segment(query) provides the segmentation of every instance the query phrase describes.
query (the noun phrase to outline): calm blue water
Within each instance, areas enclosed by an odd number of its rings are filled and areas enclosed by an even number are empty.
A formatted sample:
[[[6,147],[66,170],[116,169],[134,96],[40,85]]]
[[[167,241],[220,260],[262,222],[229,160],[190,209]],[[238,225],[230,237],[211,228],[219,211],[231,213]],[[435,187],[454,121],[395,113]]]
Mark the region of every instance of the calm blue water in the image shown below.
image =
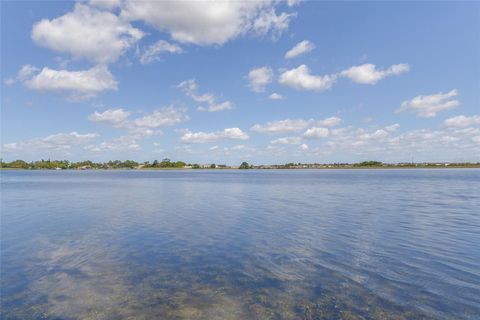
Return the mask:
[[[1,283],[2,319],[346,319],[480,319],[480,170],[444,169],[440,170],[414,170],[170,171],[1,171]]]

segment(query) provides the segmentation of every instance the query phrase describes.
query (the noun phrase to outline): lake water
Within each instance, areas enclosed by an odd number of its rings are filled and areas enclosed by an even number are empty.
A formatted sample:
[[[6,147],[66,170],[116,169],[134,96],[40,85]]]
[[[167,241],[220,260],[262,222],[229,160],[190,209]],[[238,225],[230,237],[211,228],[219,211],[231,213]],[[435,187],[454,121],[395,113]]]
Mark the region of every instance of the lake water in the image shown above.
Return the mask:
[[[1,319],[362,319],[480,319],[480,170],[456,169],[420,170],[295,170],[111,171],[1,171]]]

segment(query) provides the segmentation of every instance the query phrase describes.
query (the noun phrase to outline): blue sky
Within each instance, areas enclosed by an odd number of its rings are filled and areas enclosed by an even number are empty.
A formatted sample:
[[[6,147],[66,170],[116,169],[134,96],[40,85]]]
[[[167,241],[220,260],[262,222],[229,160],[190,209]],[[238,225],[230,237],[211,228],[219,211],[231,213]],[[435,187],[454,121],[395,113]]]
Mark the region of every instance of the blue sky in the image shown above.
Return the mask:
[[[2,90],[1,122],[2,126],[2,158],[34,160],[42,158],[80,160],[134,159],[140,161],[168,158],[190,162],[237,164],[244,160],[254,163],[388,161],[480,161],[480,4],[476,2],[280,2],[276,1],[222,2],[137,2],[114,0],[108,1],[52,2],[1,2]]]

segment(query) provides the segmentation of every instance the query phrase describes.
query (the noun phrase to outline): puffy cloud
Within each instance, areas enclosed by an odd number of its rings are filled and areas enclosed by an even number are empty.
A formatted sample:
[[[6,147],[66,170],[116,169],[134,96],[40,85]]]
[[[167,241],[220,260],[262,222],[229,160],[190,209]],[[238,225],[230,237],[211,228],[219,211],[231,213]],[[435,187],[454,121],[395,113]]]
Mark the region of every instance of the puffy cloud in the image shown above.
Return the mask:
[[[393,65],[385,70],[377,70],[374,64],[366,64],[358,66],[354,66],[341,72],[333,74],[320,76],[310,74],[309,68],[304,64],[296,68],[285,71],[279,76],[279,83],[299,90],[307,90],[320,91],[329,89],[336,81],[340,77],[349,77],[353,82],[361,84],[374,84],[387,76],[396,75],[409,71],[409,64],[401,64]]]
[[[368,84],[372,85],[377,83],[380,80],[388,76],[397,75],[404,73],[409,71],[409,64],[398,64],[390,66],[387,70],[378,70],[374,64],[364,64],[359,66],[354,66],[339,73],[343,76],[350,78],[353,82],[361,84]]]
[[[283,100],[285,97],[282,95],[277,93],[273,93],[271,94],[267,97],[271,100]]]
[[[160,55],[163,53],[182,53],[183,49],[179,46],[175,44],[170,43],[164,40],[159,40],[144,50],[140,57],[140,61],[142,64],[146,64],[161,60],[160,59]]]
[[[353,152],[364,151],[371,150],[367,148],[386,148],[386,144],[390,135],[389,132],[384,129],[377,129],[372,131],[368,131],[362,128],[345,127],[336,129],[329,130],[328,137],[322,150],[326,152],[346,151],[349,155]],[[317,137],[312,131],[312,138],[323,138],[322,134],[325,135],[328,133],[320,131]]]
[[[278,38],[284,31],[288,29],[289,23],[291,18],[297,14],[290,14],[283,12],[281,14],[277,15],[274,8],[270,8],[269,10],[265,10],[261,11],[257,18],[254,20],[252,30],[253,28],[253,32],[259,35],[264,35],[271,31],[273,38]]]
[[[402,147],[410,149],[428,145],[432,146],[441,142],[446,142],[450,136],[446,135],[446,133],[442,131],[436,131],[428,129],[419,129],[405,132],[391,139],[390,140],[390,145],[397,148],[401,149]]]
[[[317,121],[316,122],[317,125],[327,127],[335,126],[341,123],[342,121],[342,119],[338,117],[330,117],[325,119]]]
[[[297,44],[285,54],[285,58],[288,59],[294,58],[311,51],[315,48],[314,44],[308,40],[303,40]]]
[[[138,127],[153,128],[172,126],[182,122],[188,120],[188,116],[186,114],[184,109],[174,107],[170,106],[153,111],[152,113],[140,118],[134,119],[133,124]]]
[[[96,138],[97,134],[91,133],[81,134],[74,131],[70,133],[61,133],[55,134],[42,138],[36,138],[20,142],[4,144],[2,148],[3,152],[12,153],[19,153],[37,151],[67,151],[77,145],[83,145],[90,142]]]
[[[100,113],[96,111],[88,117],[89,120],[95,122],[99,122],[109,124],[115,127],[119,127],[125,125],[126,120],[130,116],[130,112],[126,111],[122,109],[109,109],[105,111],[101,113]]]
[[[277,144],[283,144],[281,145],[290,144],[301,144],[302,140],[301,137],[291,136],[293,137],[286,137],[273,140],[270,143],[274,145]]]
[[[194,101],[207,104],[207,106],[200,106],[196,109],[199,111],[216,112],[220,111],[229,110],[233,108],[233,104],[229,101],[225,101],[221,103],[216,103],[216,97],[213,93],[197,94],[198,89],[198,85],[194,79],[190,79],[182,82],[176,87],[181,90],[188,96],[194,100]]]
[[[40,69],[34,66],[30,65],[27,64],[27,65],[22,66],[18,73],[17,78],[17,80],[22,81],[24,81],[30,78],[33,74],[37,73]]]
[[[204,102],[213,103],[214,99],[215,99],[214,95],[209,93],[201,95],[197,94],[198,86],[194,78],[189,80],[186,80],[177,85],[177,88],[181,89],[184,93],[195,101],[198,102]]]
[[[84,149],[88,151],[97,152],[110,151],[108,152],[117,151],[137,151],[142,149],[134,137],[130,136],[122,136],[109,141],[105,141],[98,144],[90,145],[85,146]]]
[[[130,20],[141,20],[158,29],[169,33],[174,40],[184,43],[191,43],[199,45],[210,45],[215,44],[220,45],[241,35],[252,33],[256,35],[263,35],[270,33],[277,35],[286,29],[293,14],[282,13],[278,15],[275,12],[275,8],[279,3],[275,1],[254,0],[250,1],[222,1],[218,2],[206,1],[140,1],[128,0],[123,7],[121,15]]]
[[[302,0],[287,0],[286,2],[289,7],[294,6],[299,4]]]
[[[309,150],[309,146],[306,144],[302,144],[299,146],[300,150],[304,151]]]
[[[298,90],[309,90],[320,91],[329,89],[335,82],[337,77],[336,75],[330,75],[318,76],[310,74],[310,69],[304,64],[298,67],[284,72],[280,75],[279,80],[280,84],[294,88]]]
[[[197,108],[198,111],[215,112],[227,110],[229,110],[233,108],[233,104],[229,101],[224,101],[226,102],[218,103],[219,104],[214,103],[210,104],[206,107],[201,106]]]
[[[283,120],[275,121],[268,122],[262,125],[260,124],[255,124],[250,130],[261,133],[280,133],[297,132],[302,130],[308,126],[309,122],[305,120],[299,119],[294,120],[288,119]]]
[[[321,127],[313,127],[305,131],[304,135],[303,135],[305,139],[317,139],[327,137],[329,136],[329,129]]]
[[[250,130],[261,133],[279,133],[298,132],[306,128],[311,125],[327,127],[337,126],[342,120],[338,117],[330,117],[322,120],[317,120],[311,119],[307,120],[301,119],[289,119],[273,121],[268,122],[264,124],[255,124]]]
[[[189,120],[185,110],[187,109],[170,106],[155,110],[151,113],[135,119],[129,119],[130,114],[131,113],[120,108],[118,109],[109,109],[101,113],[96,111],[88,117],[91,121],[110,125],[116,128],[122,128],[127,130],[131,139],[136,139],[160,133],[157,129],[174,125]]]
[[[359,139],[352,144],[356,145],[361,145],[366,143],[370,141],[381,140],[386,138],[390,135],[389,134],[386,130],[380,129],[377,130],[371,133],[366,133],[362,134],[357,138]]]
[[[401,105],[397,112],[409,111],[415,114],[420,117],[430,118],[435,117],[438,112],[449,110],[455,108],[460,105],[460,101],[452,99],[458,95],[458,90],[454,89],[446,93],[440,93],[429,95],[422,95],[414,97],[413,99],[404,101]]]
[[[90,0],[88,1],[91,6],[97,7],[99,8],[111,10],[117,7],[120,7],[121,3],[121,0]]]
[[[227,128],[222,131],[210,132],[209,133],[203,132],[193,132],[186,130],[180,140],[185,143],[205,143],[214,142],[222,140],[246,140],[250,137],[239,128]]]
[[[396,124],[390,125],[385,127],[385,130],[389,132],[393,132],[399,129],[400,127],[400,126],[397,122]]]
[[[480,123],[480,115],[476,115],[468,116],[460,115],[453,117],[449,118],[444,121],[444,125],[448,127],[459,128],[466,127],[474,125],[479,125]]]
[[[384,161],[410,161],[413,155],[416,161],[435,161],[435,155],[441,154],[442,161],[458,161],[458,157],[465,155],[466,150],[472,154],[480,154],[480,127],[445,127],[441,130],[425,129],[406,131],[394,136],[394,129],[399,130],[396,124],[373,129],[355,128],[350,126],[330,129],[320,127],[311,128],[302,137],[303,139],[316,138],[314,147],[308,146],[313,153],[323,156],[332,155],[331,161],[346,160],[361,156],[361,159],[380,159]],[[291,140],[282,138],[272,141],[266,149],[274,152],[282,150],[286,151],[284,145],[290,142],[295,143],[301,141],[298,147],[307,140],[293,139]],[[316,123],[312,119],[311,124]]]
[[[117,82],[113,76],[105,65],[99,65],[90,69],[78,71],[56,70],[45,67],[38,73],[32,76],[28,79],[24,80],[24,84],[31,89],[41,91],[64,91],[72,93],[72,98],[78,99],[91,98],[103,91],[110,90],[117,90]]]
[[[23,66],[22,66],[20,70],[18,72],[15,78],[10,78],[5,80],[5,84],[9,85],[13,84],[18,81],[22,82],[30,78],[33,74],[37,73],[40,69],[34,66],[28,64]]]
[[[133,27],[128,21],[110,12],[101,10],[97,8],[80,3],[76,3],[73,11],[52,20],[44,19],[35,24],[33,27],[31,36],[35,43],[39,45],[58,52],[70,53],[74,58],[84,58],[99,63],[109,63],[117,60],[120,55],[144,36],[142,31]]]
[[[249,86],[253,91],[258,92],[264,92],[265,90],[266,85],[272,82],[273,74],[273,70],[269,67],[265,66],[265,67],[256,68],[251,70],[248,74]]]

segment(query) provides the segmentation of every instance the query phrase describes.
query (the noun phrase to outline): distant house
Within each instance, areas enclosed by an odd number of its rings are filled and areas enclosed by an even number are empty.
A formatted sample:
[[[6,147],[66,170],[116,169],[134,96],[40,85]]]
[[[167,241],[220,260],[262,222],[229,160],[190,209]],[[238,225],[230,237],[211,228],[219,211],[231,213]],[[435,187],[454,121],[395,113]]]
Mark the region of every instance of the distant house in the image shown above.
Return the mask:
[[[79,167],[80,170],[88,170],[93,168],[89,165],[87,165]]]

